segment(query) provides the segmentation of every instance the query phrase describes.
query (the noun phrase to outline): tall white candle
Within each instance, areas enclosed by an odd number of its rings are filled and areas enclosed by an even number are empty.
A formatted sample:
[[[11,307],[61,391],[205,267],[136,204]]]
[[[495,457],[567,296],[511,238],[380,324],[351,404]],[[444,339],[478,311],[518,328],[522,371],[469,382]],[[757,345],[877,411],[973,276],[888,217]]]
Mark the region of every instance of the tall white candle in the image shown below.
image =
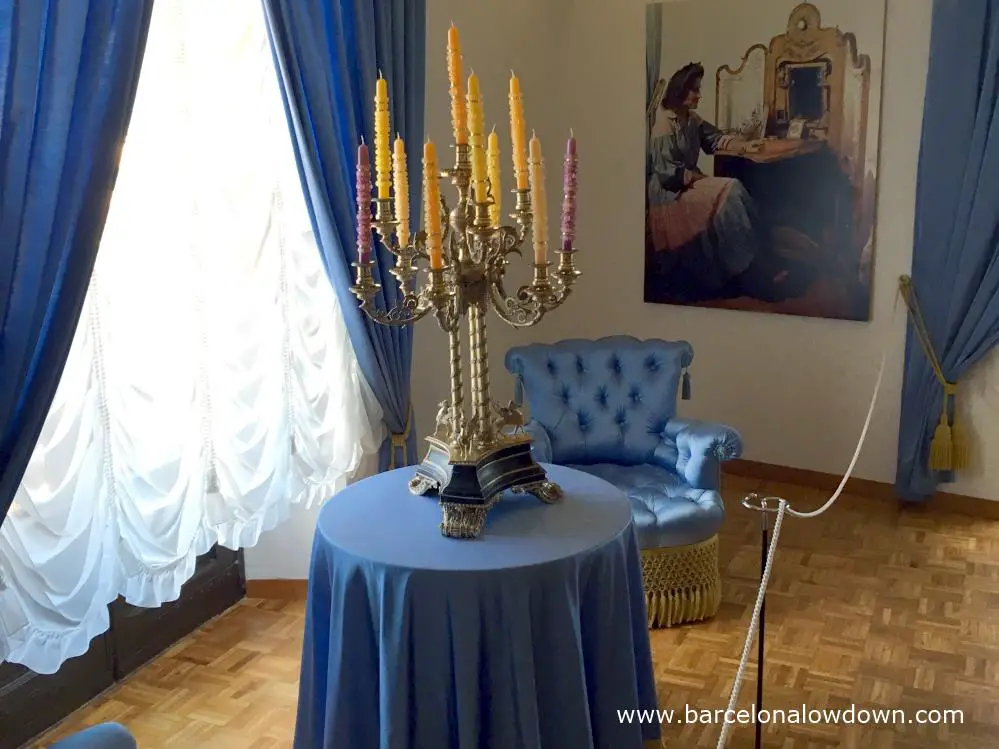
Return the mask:
[[[533,221],[533,239],[534,259],[535,265],[542,265],[547,263],[548,241],[547,205],[545,187],[545,173],[540,141],[533,133],[529,145],[529,153],[530,159],[529,168]]]

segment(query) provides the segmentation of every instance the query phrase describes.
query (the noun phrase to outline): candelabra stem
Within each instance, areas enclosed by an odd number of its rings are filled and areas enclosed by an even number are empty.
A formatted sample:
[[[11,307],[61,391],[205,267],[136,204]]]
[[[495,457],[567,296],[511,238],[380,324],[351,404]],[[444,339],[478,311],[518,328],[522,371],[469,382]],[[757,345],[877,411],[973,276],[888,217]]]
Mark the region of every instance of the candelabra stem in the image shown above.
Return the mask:
[[[451,443],[456,446],[464,420],[463,385],[462,359],[460,333],[457,327],[449,331],[451,423]]]
[[[488,348],[486,331],[484,302],[478,301],[469,306],[468,311],[471,367],[472,373],[472,405],[475,424],[475,435],[480,442],[489,439],[491,429],[489,387]]]

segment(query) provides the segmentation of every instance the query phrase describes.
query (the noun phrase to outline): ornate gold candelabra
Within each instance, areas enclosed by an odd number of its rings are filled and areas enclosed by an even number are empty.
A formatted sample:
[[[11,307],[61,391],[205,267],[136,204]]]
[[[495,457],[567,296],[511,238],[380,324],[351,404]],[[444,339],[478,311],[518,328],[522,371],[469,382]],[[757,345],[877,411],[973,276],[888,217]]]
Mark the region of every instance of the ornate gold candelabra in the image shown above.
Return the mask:
[[[533,281],[508,294],[504,283],[509,255],[520,255],[531,234],[533,218],[530,189],[515,190],[514,225],[495,225],[490,221],[491,187],[487,202],[475,202],[469,145],[459,143],[455,148],[455,165],[438,176],[448,178],[457,191],[457,204],[450,210],[442,195],[439,202],[442,228],[442,267],[429,267],[427,282],[418,285],[418,261],[429,261],[426,229],[416,232],[408,244],[400,244],[392,199],[375,197],[373,225],[381,242],[397,259],[392,272],[399,283],[403,298],[389,309],[379,309],[374,302],[381,286],[373,278],[371,254],[362,254],[356,266],[356,283],[352,288],[366,314],[381,325],[409,325],[431,313],[448,336],[450,357],[450,396],[440,404],[434,433],[426,438],[430,448],[408,486],[415,495],[438,490],[442,515],[441,532],[452,538],[478,537],[489,509],[505,490],[532,494],[546,504],[560,500],[561,490],[531,456],[531,438],[523,430],[524,419],[516,403],[496,404],[490,394],[486,316],[490,306],[502,320],[515,327],[531,327],[564,302],[580,272],[575,268],[572,241],[562,242],[557,267],[547,262],[533,265]],[[470,404],[466,410],[461,327],[467,317]]]

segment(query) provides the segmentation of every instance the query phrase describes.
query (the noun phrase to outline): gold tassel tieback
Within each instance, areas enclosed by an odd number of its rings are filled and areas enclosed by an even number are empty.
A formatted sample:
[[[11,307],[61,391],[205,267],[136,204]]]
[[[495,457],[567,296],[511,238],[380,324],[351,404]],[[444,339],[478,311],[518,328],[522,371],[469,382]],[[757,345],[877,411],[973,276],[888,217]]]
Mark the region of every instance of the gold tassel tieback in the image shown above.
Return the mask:
[[[931,366],[935,376],[943,390],[943,399],[940,418],[930,445],[929,464],[930,469],[936,471],[956,471],[966,469],[970,461],[969,435],[958,419],[958,410],[956,400],[958,383],[947,381],[939,359],[933,347],[930,335],[920,308],[909,276],[901,276],[899,284],[900,292],[908,310],[915,334]],[[952,402],[954,415],[953,422],[949,416]]]
[[[966,431],[958,419],[956,399],[957,391],[957,383],[945,382],[943,388],[944,394],[939,422],[930,445],[929,467],[936,471],[954,471],[968,468],[970,450]],[[949,417],[949,407],[953,399],[954,405],[954,417],[952,422]]]
[[[947,471],[952,470],[953,462],[953,453],[952,434],[947,413],[947,397],[945,396],[939,423],[936,428],[930,446],[929,467],[936,471]]]

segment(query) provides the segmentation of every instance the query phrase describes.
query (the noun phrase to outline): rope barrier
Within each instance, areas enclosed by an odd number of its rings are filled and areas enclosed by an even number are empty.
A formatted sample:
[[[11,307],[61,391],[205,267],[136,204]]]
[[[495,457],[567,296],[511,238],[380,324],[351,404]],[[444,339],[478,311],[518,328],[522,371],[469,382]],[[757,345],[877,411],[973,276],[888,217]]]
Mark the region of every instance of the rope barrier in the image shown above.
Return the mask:
[[[837,488],[825,503],[815,510],[807,511],[798,511],[792,508],[786,499],[779,497],[760,497],[756,494],[749,494],[742,503],[745,507],[761,512],[776,512],[776,517],[757,596],[742,653],[733,684],[728,705],[716,749],[724,749],[734,722],[728,718],[735,713],[744,675],[752,648],[758,631],[767,588],[770,579],[783,520],[786,515],[809,519],[818,517],[830,509],[840,497],[850,478],[864,446],[882,384],[887,361],[887,350],[882,356],[874,389],[861,433],[852,459]],[[891,320],[895,321],[900,293],[896,297]],[[771,508],[768,502],[776,502],[776,508]],[[762,669],[763,664],[759,663],[758,668]]]

